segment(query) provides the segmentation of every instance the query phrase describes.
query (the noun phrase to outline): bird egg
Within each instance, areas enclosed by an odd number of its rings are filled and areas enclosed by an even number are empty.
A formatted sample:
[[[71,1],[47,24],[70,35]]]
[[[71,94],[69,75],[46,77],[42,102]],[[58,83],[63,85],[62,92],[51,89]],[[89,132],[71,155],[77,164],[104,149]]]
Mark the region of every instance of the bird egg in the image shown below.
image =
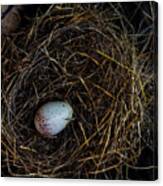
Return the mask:
[[[53,102],[49,102],[41,106],[37,111],[34,119],[34,123],[36,128],[39,133],[46,137],[48,137],[50,138],[57,134],[61,132],[72,119],[73,114],[73,110],[71,106],[67,102],[59,101],[55,101]]]

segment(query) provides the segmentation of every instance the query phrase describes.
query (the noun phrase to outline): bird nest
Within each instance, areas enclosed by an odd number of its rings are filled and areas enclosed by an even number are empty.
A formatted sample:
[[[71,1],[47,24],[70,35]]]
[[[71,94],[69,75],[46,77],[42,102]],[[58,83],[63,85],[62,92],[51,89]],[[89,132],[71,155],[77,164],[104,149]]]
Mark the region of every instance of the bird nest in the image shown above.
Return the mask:
[[[152,146],[153,124],[154,120],[153,113],[155,83],[154,85],[155,76],[153,62],[154,38],[153,23],[154,15],[150,12],[144,10],[143,24],[139,22],[132,24],[128,17],[122,13],[123,8],[122,4],[116,3],[108,4],[70,4],[54,5],[48,6],[47,10],[43,12],[38,8],[34,17],[26,17],[28,24],[19,28],[16,32],[8,36],[3,35],[2,40],[2,174],[6,176],[47,177],[66,178],[128,179],[128,170],[135,167],[142,151],[147,146]],[[64,130],[52,139],[45,138],[36,131],[34,124],[34,115],[39,106],[44,103],[53,100],[66,100],[72,107],[74,112],[73,119]],[[139,29],[135,29],[135,25],[139,25]]]

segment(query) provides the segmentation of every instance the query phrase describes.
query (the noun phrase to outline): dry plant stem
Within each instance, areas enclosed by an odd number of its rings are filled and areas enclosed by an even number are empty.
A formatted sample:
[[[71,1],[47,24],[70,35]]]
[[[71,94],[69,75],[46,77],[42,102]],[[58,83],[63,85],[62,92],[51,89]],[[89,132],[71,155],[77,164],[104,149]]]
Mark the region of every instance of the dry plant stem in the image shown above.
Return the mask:
[[[5,5],[3,6],[2,4],[2,33],[5,34],[13,34],[11,33],[15,32],[19,25],[21,20],[20,11],[24,8],[21,6],[13,6]]]

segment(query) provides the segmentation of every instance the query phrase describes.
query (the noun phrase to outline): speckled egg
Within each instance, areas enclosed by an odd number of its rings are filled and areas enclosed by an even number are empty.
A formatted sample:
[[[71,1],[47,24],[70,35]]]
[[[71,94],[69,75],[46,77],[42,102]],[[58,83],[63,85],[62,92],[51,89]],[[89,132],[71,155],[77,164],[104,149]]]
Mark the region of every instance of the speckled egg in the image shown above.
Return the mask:
[[[72,119],[73,114],[73,110],[71,106],[66,102],[60,101],[56,101],[52,102],[49,102],[43,105],[37,110],[34,120],[35,126],[39,133],[46,137],[48,137],[50,138],[62,131],[66,126]]]

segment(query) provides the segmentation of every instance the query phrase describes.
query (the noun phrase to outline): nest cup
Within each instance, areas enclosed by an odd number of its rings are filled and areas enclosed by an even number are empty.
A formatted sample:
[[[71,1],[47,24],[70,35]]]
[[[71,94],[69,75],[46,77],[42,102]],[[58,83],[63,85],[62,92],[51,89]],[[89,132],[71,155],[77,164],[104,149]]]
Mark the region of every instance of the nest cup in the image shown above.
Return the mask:
[[[113,4],[73,4],[51,5],[45,12],[41,12],[41,8],[37,10],[36,16],[30,18],[27,26],[18,30],[9,37],[5,36],[2,40],[2,70],[2,77],[3,81],[2,88],[2,108],[3,112],[2,119],[3,123],[2,128],[2,167],[4,175],[17,176],[42,177],[75,178],[127,179],[128,169],[134,167],[137,162],[142,150],[148,145],[152,146],[153,142],[150,137],[153,120],[151,113],[151,108],[153,108],[153,101],[154,78],[152,55],[149,48],[153,47],[150,41],[155,36],[151,29],[146,30],[146,37],[143,36],[144,28],[136,30],[127,17],[121,14],[121,4]],[[74,111],[74,118],[66,128],[53,139],[49,139],[45,138],[38,133],[34,126],[34,116],[37,109],[44,103],[56,100],[67,101],[72,107]],[[149,132],[143,135],[147,128],[149,128]],[[140,37],[135,37],[138,31]],[[153,24],[146,18],[149,24]],[[145,45],[148,40],[149,44]]]

